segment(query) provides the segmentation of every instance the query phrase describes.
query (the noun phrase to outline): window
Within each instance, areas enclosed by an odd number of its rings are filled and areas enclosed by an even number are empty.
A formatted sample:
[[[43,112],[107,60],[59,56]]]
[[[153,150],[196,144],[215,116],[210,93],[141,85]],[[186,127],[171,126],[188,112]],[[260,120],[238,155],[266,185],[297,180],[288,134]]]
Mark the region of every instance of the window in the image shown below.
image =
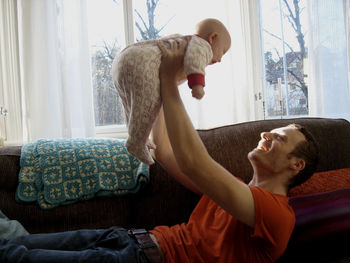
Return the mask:
[[[265,99],[265,114],[266,118],[283,117],[316,116],[349,118],[349,90],[346,36],[344,10],[344,0],[322,0],[318,1],[296,0],[260,0],[262,41],[264,59],[265,79],[264,95]]]
[[[339,75],[342,70],[334,68],[331,75],[324,80],[319,79],[323,74],[309,66],[317,63],[314,56],[310,56],[310,52],[320,49],[312,38],[313,34],[317,31],[311,20],[310,15],[314,9],[321,10],[315,17],[324,24],[344,23],[344,16],[326,16],[321,12],[328,12],[330,8],[337,10],[336,14],[343,11],[342,0],[320,1],[312,3],[306,0],[258,0],[254,1],[260,8],[260,20],[261,40],[264,74],[264,118],[295,117],[314,115],[316,107],[320,107],[314,101],[320,102],[319,96],[338,88],[328,85],[321,89],[319,83],[332,82],[331,76],[342,79]],[[206,17],[215,17],[227,21],[227,11],[234,6],[225,1],[220,1],[220,5],[208,0],[204,1],[138,0],[104,0],[98,1],[88,0],[88,14],[94,94],[95,121],[97,126],[106,128],[111,125],[118,125],[124,127],[125,122],[122,104],[112,82],[110,71],[113,59],[126,45],[139,41],[158,38],[174,33],[189,34],[193,33],[193,26],[200,20]],[[346,58],[347,54],[336,52],[337,46],[326,44],[333,42],[336,38],[340,41],[339,37],[330,33],[334,28],[322,26],[329,31],[323,32],[324,40],[319,45],[327,48],[328,52]],[[226,79],[222,80],[222,68],[220,72],[207,74],[212,80],[208,79],[208,83],[214,83],[213,86],[224,86],[232,81]],[[230,75],[232,71],[236,71],[234,63],[242,63],[236,59],[239,47],[235,42],[232,47],[233,51],[233,65],[226,65],[224,70]],[[322,108],[329,108],[329,104],[336,104],[332,96],[324,96],[324,101],[320,104]],[[197,118],[203,120],[202,115],[208,117],[199,104],[198,108],[193,111]],[[322,65],[327,65],[335,64],[331,56],[322,56]],[[186,106],[193,103],[189,95],[183,97]],[[323,110],[316,109],[317,115],[327,116]],[[348,79],[340,84],[344,87],[348,87]],[[197,7],[201,4],[201,12],[193,12]],[[239,103],[239,99],[233,98],[233,105]],[[223,84],[218,85],[217,79],[221,79]],[[223,115],[212,112],[213,116]],[[207,67],[211,71],[217,67]],[[184,87],[182,94],[187,91]],[[249,19],[254,23],[253,17]]]
[[[124,22],[123,1],[113,0],[101,0],[97,1],[91,0],[88,3],[88,23],[91,58],[93,89],[94,100],[95,122],[96,126],[121,125],[125,123],[124,114],[121,101],[114,87],[111,74],[111,69],[113,60],[117,53],[125,47],[126,41],[124,27]]]
[[[264,56],[265,80],[264,94],[265,96],[265,114],[267,118],[283,116],[293,116],[308,115],[308,75],[306,71],[306,62],[308,57],[307,50],[307,43],[305,33],[307,30],[305,1],[292,1],[286,0],[282,1],[274,0],[263,0],[261,3],[261,25],[263,44],[262,42]]]
[[[126,136],[123,108],[112,82],[110,71],[114,57],[127,45],[140,40],[156,38],[175,33],[192,35],[195,23],[206,17],[219,18],[228,28],[233,40],[229,51],[222,62],[206,69],[206,95],[200,102],[194,100],[186,84],[180,90],[185,105],[195,127],[202,129],[264,118],[262,111],[267,118],[308,116],[331,117],[350,119],[349,56],[349,2],[341,0],[320,0],[316,1],[298,0],[220,0],[216,1],[208,0],[124,0],[40,1],[35,5],[25,0],[0,1],[0,137],[6,138],[5,143],[17,143],[47,136],[56,137],[93,136],[97,130],[97,135],[120,137]],[[90,87],[93,82],[94,101]],[[38,95],[43,103],[37,103]],[[261,97],[265,101],[263,110]]]
[[[125,123],[124,114],[121,101],[113,85],[110,71],[114,57],[127,45],[138,41],[159,38],[167,35],[176,33],[183,34],[192,34],[196,23],[202,19],[209,17],[221,18],[226,16],[225,0],[222,5],[218,6],[210,0],[200,1],[190,1],[181,0],[177,1],[167,0],[136,0],[132,1],[128,0],[88,0],[88,6],[89,36],[91,53],[92,77],[94,92],[95,123],[97,127],[97,132],[102,131],[107,134],[108,126],[115,130],[116,124],[120,129]],[[185,104],[194,103],[189,90],[185,87],[182,92],[186,92],[190,102]],[[201,12],[192,12],[198,8],[199,3],[201,6]],[[218,70],[216,74],[224,74]],[[231,74],[226,74],[228,78]]]

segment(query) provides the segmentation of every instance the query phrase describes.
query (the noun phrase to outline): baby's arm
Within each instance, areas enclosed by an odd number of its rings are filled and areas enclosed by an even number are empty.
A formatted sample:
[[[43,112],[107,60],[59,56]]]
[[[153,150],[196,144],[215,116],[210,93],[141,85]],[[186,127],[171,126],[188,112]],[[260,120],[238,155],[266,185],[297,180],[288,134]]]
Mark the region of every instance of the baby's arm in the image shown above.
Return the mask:
[[[204,87],[201,85],[195,85],[191,88],[192,90],[192,97],[193,97],[199,100],[203,97],[205,93],[204,91]]]
[[[184,70],[187,76],[188,85],[192,90],[192,96],[195,98],[200,99],[204,96],[205,76],[205,68],[211,61],[213,55],[210,44],[206,41],[196,36],[193,36],[188,43],[187,49],[184,58]]]

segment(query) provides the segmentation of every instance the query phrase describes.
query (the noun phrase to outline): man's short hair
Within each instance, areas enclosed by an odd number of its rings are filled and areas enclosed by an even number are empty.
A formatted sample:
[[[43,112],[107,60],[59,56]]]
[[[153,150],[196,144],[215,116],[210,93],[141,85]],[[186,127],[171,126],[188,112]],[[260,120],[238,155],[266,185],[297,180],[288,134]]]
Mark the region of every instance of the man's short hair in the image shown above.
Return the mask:
[[[306,140],[298,143],[294,149],[290,154],[296,157],[301,158],[305,161],[305,168],[298,173],[290,182],[288,187],[290,188],[294,187],[303,183],[311,177],[316,170],[318,163],[319,152],[318,145],[312,134],[304,127],[298,124],[291,124],[287,126],[293,128],[294,128],[300,132],[305,136]]]

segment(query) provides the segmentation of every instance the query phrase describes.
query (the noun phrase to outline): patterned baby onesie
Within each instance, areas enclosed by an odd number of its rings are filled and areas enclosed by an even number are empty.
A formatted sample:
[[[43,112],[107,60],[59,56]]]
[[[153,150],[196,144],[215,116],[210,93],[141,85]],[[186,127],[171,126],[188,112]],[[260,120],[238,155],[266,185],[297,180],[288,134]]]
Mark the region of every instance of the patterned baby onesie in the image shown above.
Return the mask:
[[[128,127],[128,137],[126,143],[127,150],[141,161],[148,164],[153,164],[154,162],[148,149],[156,146],[148,139],[153,125],[159,113],[161,106],[159,68],[161,61],[161,52],[157,44],[159,40],[151,40],[134,44],[127,47],[116,57],[113,63],[112,72],[113,81],[116,88],[122,101],[126,118],[126,122]],[[204,79],[205,71],[205,67],[211,62],[213,54],[209,43],[200,37],[193,35],[189,41],[184,58],[184,72],[187,77],[189,86],[191,87],[196,84],[205,85]],[[173,35],[168,37],[162,38],[172,41],[179,39],[185,39],[185,36],[177,35]]]

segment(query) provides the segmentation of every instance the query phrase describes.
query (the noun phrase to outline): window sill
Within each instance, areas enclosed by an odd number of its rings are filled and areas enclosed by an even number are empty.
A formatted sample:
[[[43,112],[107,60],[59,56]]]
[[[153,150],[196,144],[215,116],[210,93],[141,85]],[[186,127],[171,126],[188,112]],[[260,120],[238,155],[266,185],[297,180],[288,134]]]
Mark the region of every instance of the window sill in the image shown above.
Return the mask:
[[[0,141],[0,147],[3,146],[22,146],[23,144],[22,142],[16,141],[4,141],[2,145]]]
[[[96,137],[101,138],[111,138],[126,139],[128,135],[126,126],[124,125],[111,125],[109,126],[99,126],[95,127],[95,129]]]

